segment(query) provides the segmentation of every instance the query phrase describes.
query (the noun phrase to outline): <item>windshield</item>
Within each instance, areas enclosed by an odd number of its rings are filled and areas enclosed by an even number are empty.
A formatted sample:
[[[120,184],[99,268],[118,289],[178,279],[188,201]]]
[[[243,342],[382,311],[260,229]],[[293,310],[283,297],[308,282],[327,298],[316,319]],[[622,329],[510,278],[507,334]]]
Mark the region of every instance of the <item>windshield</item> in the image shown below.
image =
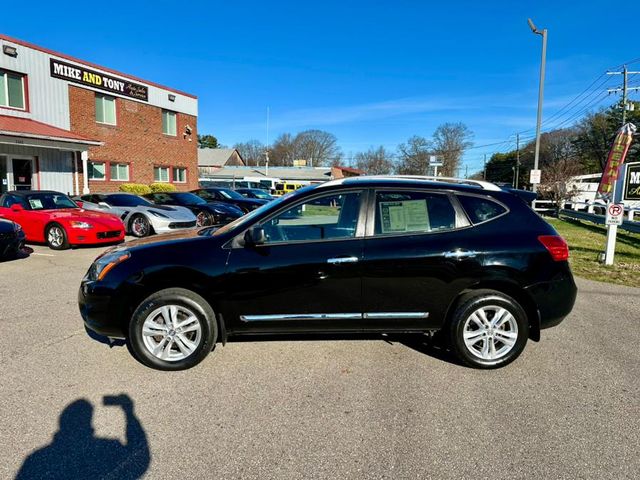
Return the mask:
[[[206,200],[203,199],[192,193],[176,193],[171,195],[179,204],[186,205],[200,205],[207,204]]]
[[[273,197],[272,196],[263,190],[257,189],[251,189],[253,190],[248,190],[256,197],[262,199],[270,199]]]
[[[214,231],[211,235],[216,236],[221,235],[236,229],[240,229],[245,225],[251,222],[255,218],[268,211],[277,209],[282,202],[287,201],[293,196],[297,196],[317,187],[317,185],[313,185],[297,190],[293,195],[279,197],[268,203],[266,203],[260,207],[243,216]],[[200,231],[200,235],[209,230],[207,229]]]
[[[244,197],[238,193],[232,190],[228,189],[218,189],[218,190],[225,198],[230,199],[243,199]]]
[[[110,195],[106,195],[105,202],[112,206],[119,207],[125,207],[148,206],[153,206],[153,204],[143,198],[136,195],[128,194],[114,194]]]
[[[45,192],[41,193],[37,193],[24,196],[29,210],[35,210],[64,209],[67,208],[78,208],[74,201],[72,200],[66,195],[59,193],[50,193]]]

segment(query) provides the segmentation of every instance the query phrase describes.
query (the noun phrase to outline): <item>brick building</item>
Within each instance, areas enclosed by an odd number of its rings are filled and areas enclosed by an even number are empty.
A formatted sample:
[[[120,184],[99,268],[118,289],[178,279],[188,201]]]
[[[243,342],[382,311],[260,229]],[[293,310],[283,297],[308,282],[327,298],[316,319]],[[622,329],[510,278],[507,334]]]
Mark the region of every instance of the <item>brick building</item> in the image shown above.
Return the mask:
[[[197,100],[195,96],[80,60],[0,34],[0,192],[15,189],[50,189],[72,194],[117,190],[123,182],[143,183],[162,182],[172,183],[180,190],[197,188],[198,179],[197,126]]]

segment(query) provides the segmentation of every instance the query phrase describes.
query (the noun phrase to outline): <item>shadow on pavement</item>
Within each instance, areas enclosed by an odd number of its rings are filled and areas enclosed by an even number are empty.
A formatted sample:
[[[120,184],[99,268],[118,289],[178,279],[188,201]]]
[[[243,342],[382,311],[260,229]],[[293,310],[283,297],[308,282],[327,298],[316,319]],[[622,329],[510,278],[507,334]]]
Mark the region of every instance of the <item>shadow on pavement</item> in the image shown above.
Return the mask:
[[[134,404],[129,396],[124,394],[116,396],[104,396],[103,400],[104,406],[117,406],[123,410],[126,420],[126,445],[115,439],[99,438],[95,436],[92,422],[94,406],[85,399],[76,400],[65,407],[59,418],[59,429],[54,435],[51,443],[31,453],[25,460],[16,476],[16,480],[35,479],[96,479],[109,478],[131,480],[141,478],[150,465],[150,452],[145,432],[134,412]]]
[[[33,252],[33,249],[27,246],[26,246],[19,250],[15,256],[8,258],[1,258],[0,256],[0,263],[8,263],[8,262],[20,260],[28,258]]]

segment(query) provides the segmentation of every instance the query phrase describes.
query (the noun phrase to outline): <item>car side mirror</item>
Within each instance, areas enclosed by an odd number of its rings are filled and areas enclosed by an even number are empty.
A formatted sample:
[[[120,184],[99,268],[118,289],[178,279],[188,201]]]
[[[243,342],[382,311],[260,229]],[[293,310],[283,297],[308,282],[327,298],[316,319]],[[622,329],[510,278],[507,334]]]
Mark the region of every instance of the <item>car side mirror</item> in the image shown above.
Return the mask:
[[[10,207],[13,212],[20,212],[24,210],[24,207],[20,204],[16,203],[12,205]]]
[[[264,229],[260,226],[255,226],[246,231],[244,235],[245,245],[252,246],[263,245],[266,241],[266,235]]]
[[[84,202],[82,201],[75,201],[76,205],[80,208],[83,208]]]

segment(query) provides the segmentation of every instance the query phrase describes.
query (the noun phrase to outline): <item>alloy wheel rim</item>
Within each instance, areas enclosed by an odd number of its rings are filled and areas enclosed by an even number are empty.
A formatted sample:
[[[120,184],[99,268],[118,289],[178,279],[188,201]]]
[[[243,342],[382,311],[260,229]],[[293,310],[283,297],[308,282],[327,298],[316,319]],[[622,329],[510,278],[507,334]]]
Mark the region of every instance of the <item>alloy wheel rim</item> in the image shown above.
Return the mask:
[[[147,227],[146,223],[144,219],[140,217],[141,218],[136,218],[133,222],[133,228],[134,232],[138,235],[143,236],[147,233]]]
[[[195,352],[199,345],[202,337],[202,328],[200,322],[194,312],[187,308],[180,305],[166,305],[156,309],[147,316],[142,326],[143,343],[151,355],[163,361],[174,362],[186,359]]]
[[[51,227],[49,230],[48,237],[48,241],[50,245],[57,247],[61,246],[63,241],[63,234],[60,228],[58,227]]]
[[[494,361],[503,358],[514,348],[518,338],[518,327],[514,316],[506,308],[496,305],[487,305],[479,308],[472,313],[464,323],[463,334],[464,343],[468,351],[477,358],[487,361]]]
[[[208,222],[207,221],[207,216],[205,212],[202,211],[197,214],[197,222],[196,222],[198,227],[206,226]]]

